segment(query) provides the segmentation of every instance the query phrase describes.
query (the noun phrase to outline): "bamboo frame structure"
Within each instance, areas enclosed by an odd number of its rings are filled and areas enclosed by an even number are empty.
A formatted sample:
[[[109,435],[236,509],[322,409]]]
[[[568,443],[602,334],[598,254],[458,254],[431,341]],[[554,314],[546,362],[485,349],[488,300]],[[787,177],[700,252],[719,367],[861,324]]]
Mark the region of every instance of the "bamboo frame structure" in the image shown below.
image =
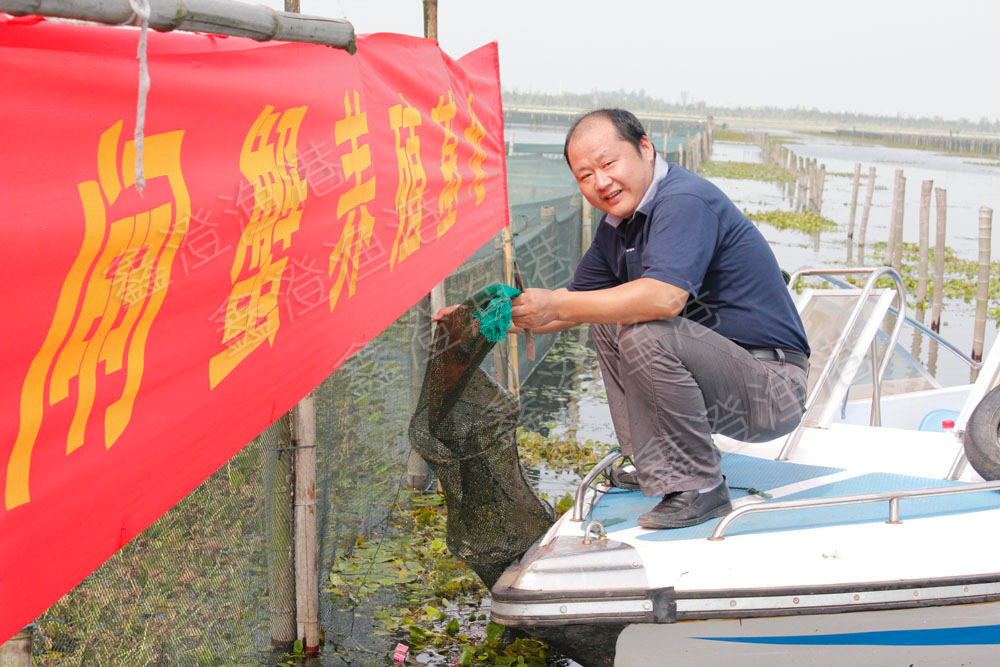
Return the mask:
[[[356,38],[353,25],[345,19],[333,19],[273,10],[263,5],[253,5],[231,0],[148,0],[150,7],[149,27],[160,32],[169,32],[175,30],[193,31],[220,35],[246,37],[259,41],[277,40],[321,44],[354,53],[356,49]],[[81,20],[113,25],[130,24],[137,19],[128,0],[0,0],[0,11],[17,16],[32,15]]]

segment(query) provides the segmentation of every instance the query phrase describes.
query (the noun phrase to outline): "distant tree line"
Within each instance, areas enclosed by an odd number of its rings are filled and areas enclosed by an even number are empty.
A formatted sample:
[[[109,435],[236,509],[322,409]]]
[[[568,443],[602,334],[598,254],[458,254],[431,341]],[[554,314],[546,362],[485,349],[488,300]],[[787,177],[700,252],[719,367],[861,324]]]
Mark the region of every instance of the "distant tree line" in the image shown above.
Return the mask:
[[[633,91],[597,91],[589,93],[556,93],[528,92],[510,89],[502,91],[505,104],[519,104],[556,107],[583,108],[622,107],[637,112],[654,112],[739,117],[749,119],[787,120],[834,123],[849,128],[858,125],[876,125],[896,128],[929,129],[952,133],[969,132],[1000,133],[1000,118],[992,120],[985,116],[977,122],[966,118],[946,119],[939,116],[889,116],[858,113],[822,111],[818,108],[744,107],[725,107],[709,105],[704,101],[689,99],[686,93],[680,93],[680,102],[670,102],[646,95],[645,90]]]

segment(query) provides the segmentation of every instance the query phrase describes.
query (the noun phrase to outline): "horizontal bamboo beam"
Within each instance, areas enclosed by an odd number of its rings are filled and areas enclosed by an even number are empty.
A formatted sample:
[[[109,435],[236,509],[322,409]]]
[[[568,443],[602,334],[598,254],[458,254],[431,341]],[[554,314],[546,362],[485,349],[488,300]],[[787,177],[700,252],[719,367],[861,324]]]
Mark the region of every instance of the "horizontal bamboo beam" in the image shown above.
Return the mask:
[[[334,19],[277,11],[262,5],[251,5],[231,0],[149,0],[150,12],[149,27],[160,32],[178,30],[193,31],[221,35],[246,37],[259,41],[277,40],[321,44],[355,53],[356,39],[353,25],[345,19]],[[82,20],[114,25],[133,23],[136,18],[128,0],[0,0],[0,11],[19,16],[31,14],[52,17]]]

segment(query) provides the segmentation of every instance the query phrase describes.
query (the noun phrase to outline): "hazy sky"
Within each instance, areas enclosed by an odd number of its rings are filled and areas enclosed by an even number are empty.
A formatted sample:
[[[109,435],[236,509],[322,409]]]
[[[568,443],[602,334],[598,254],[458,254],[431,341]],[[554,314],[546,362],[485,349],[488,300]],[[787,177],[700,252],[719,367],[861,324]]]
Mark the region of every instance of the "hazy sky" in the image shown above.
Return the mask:
[[[662,2],[626,0],[507,0],[503,1],[439,0],[439,44],[453,58],[494,39],[499,43],[503,87],[546,91],[639,90],[675,102],[682,96],[721,106],[799,106],[890,115],[937,115],[947,118],[1000,118],[1000,2],[981,0],[839,0],[832,2],[790,0]],[[422,0],[301,0],[302,13],[349,18],[358,33],[389,32],[423,35]],[[266,0],[264,4],[281,9],[283,0]]]

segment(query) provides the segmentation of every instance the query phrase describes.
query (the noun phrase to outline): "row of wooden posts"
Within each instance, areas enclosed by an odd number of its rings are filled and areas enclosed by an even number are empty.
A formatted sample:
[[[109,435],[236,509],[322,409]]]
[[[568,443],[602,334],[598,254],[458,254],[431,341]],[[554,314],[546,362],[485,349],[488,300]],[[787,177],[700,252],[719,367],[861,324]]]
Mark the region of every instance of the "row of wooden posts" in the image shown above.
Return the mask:
[[[930,217],[932,193],[936,200],[935,261],[931,302],[931,329],[939,333],[944,289],[944,269],[946,252],[947,192],[942,188],[933,188],[933,180],[924,180],[922,184],[919,226],[918,283],[915,297],[919,310],[925,307],[928,289]],[[981,362],[985,336],[985,328],[988,314],[992,221],[993,210],[988,207],[979,207],[978,232],[978,261],[976,311],[973,339],[972,359]],[[899,272],[902,266],[906,179],[902,169],[896,169],[889,232],[884,263]],[[876,169],[872,165],[869,169],[867,190],[861,222],[858,232],[858,262],[864,264],[865,236],[874,188]],[[851,261],[857,204],[861,177],[861,163],[856,163],[853,182],[848,229],[848,261]]]
[[[931,329],[939,333],[942,310],[946,240],[947,195],[943,188],[934,188],[932,179],[922,182],[919,239],[917,299],[918,314],[922,315],[928,296],[929,229],[932,193],[936,198],[935,263],[931,307]],[[817,165],[817,160],[797,156],[775,137],[759,133],[755,138],[762,149],[764,161],[789,171],[795,180],[797,207],[821,213],[826,171],[824,165]],[[975,323],[974,328],[972,358],[981,362],[988,311],[992,216],[992,208],[982,206],[979,211],[979,248]],[[906,178],[901,168],[895,174],[889,232],[884,263],[899,272],[902,265]],[[864,265],[866,235],[876,181],[876,168],[870,165],[860,223],[857,228],[857,262]],[[848,262],[852,262],[862,166],[857,162],[854,173],[848,228]]]
[[[826,176],[826,165],[818,165],[816,160],[797,156],[775,137],[765,134],[757,134],[756,143],[761,147],[765,164],[771,164],[787,171],[792,176],[795,188],[796,210],[808,210],[821,215]]]
[[[692,171],[697,172],[704,161],[710,159],[714,142],[714,120],[709,116],[704,130],[697,133],[686,142],[679,145],[676,155],[669,151],[669,131],[664,132],[664,140],[663,155],[666,160],[674,159],[676,163]]]
[[[852,138],[900,145],[962,153],[987,157],[1000,155],[1000,140],[982,137],[961,137],[954,133],[946,135],[937,135],[881,132],[857,130],[837,130],[834,135],[841,138]]]

